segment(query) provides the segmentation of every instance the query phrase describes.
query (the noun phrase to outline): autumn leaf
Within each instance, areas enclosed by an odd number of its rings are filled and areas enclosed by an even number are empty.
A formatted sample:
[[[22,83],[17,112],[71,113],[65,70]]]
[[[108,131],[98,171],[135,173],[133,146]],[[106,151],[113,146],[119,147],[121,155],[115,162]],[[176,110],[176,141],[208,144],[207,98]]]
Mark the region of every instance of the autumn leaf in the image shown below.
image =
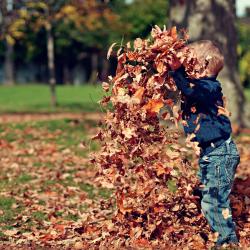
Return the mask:
[[[133,245],[136,247],[150,247],[151,246],[150,242],[146,239],[145,238],[141,238],[139,239],[138,239],[134,241],[133,240]]]
[[[143,44],[143,42],[141,38],[137,38],[134,42],[134,47],[135,49],[139,49],[142,48]]]
[[[132,100],[136,103],[140,103],[143,97],[143,96],[145,89],[144,87],[139,87],[136,91],[132,98],[134,99]]]
[[[160,109],[164,106],[164,102],[161,100],[159,100],[151,99],[147,104],[143,106],[143,110],[144,109],[149,112],[152,113],[159,113]]]
[[[107,59],[109,59],[113,50],[114,46],[118,43],[113,43],[109,48],[107,54]]]
[[[102,89],[103,87],[104,91],[108,92],[110,87],[109,83],[105,82],[102,83]]]
[[[193,106],[192,108],[191,106],[191,111],[192,113],[196,113],[197,110],[195,106]]]
[[[159,61],[161,62],[157,63],[157,71],[160,73],[162,73],[166,71],[166,66],[163,61]]]
[[[122,214],[126,214],[126,212],[130,212],[134,209],[128,207],[124,207],[124,204],[123,204],[125,196],[124,195],[123,193],[117,200],[117,205],[119,210]]]
[[[136,136],[135,131],[135,129],[130,127],[126,127],[128,128],[123,129],[122,133],[126,136],[125,137],[129,139],[133,137],[134,136]]]
[[[170,31],[170,36],[175,40],[177,40],[178,35],[177,34],[177,30],[176,26],[175,26],[171,28]]]
[[[218,115],[223,115],[229,117],[231,116],[231,112],[230,112],[225,108],[221,106],[217,106],[218,110]]]

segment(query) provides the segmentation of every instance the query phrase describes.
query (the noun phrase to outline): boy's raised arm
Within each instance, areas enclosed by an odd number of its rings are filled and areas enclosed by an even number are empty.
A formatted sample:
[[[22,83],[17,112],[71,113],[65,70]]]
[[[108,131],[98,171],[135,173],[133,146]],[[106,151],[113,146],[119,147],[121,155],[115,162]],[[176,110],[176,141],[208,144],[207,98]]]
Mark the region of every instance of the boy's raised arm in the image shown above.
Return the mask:
[[[208,97],[209,98],[213,97],[213,95],[211,95],[217,91],[219,86],[214,84],[210,84],[209,82],[202,82],[202,84],[194,84],[194,86],[190,85],[192,84],[192,79],[189,79],[186,75],[184,66],[182,66],[176,70],[173,70],[168,73],[173,77],[177,87],[184,95],[189,96],[200,101],[206,101]],[[194,83],[196,81],[194,80],[193,80]],[[218,89],[221,90],[221,89],[222,88]]]
[[[182,66],[176,70],[173,70],[168,73],[173,77],[178,89],[184,94],[188,96],[190,96],[194,94],[194,89],[190,87],[190,82],[188,78],[186,76],[185,70],[183,66]]]

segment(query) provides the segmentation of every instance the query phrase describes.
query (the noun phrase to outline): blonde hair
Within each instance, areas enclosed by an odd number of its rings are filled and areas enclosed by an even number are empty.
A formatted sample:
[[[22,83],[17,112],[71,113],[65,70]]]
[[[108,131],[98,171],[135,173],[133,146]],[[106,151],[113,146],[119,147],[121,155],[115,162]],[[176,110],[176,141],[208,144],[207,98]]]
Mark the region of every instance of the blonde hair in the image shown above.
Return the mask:
[[[224,65],[224,57],[220,50],[212,41],[208,40],[202,40],[194,42],[193,42],[187,45],[188,49],[194,53],[198,60],[202,65],[206,65],[206,71],[208,76],[217,76],[218,74],[222,69]]]

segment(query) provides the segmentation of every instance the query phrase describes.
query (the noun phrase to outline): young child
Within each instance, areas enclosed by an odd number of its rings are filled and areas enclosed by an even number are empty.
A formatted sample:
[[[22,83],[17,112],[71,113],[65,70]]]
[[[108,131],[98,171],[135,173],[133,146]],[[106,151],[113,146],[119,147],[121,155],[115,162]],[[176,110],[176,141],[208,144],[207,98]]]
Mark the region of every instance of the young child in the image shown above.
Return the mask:
[[[203,187],[201,190],[202,196],[201,205],[202,211],[210,226],[213,232],[217,232],[218,234],[216,245],[219,246],[225,243],[232,244],[238,243],[238,239],[235,232],[235,224],[232,219],[229,196],[232,186],[236,169],[240,159],[236,146],[231,137],[232,131],[230,121],[220,110],[224,110],[222,89],[220,83],[216,78],[218,74],[223,67],[224,62],[224,58],[219,49],[211,41],[205,40],[188,44],[188,48],[191,52],[192,56],[196,57],[201,64],[207,63],[207,65],[204,77],[197,79],[190,79],[185,72],[186,63],[178,59],[170,65],[172,70],[170,73],[182,95],[182,101],[181,105],[184,130],[187,135],[193,135],[193,139],[199,146],[201,151],[200,153],[198,177],[201,182]]]

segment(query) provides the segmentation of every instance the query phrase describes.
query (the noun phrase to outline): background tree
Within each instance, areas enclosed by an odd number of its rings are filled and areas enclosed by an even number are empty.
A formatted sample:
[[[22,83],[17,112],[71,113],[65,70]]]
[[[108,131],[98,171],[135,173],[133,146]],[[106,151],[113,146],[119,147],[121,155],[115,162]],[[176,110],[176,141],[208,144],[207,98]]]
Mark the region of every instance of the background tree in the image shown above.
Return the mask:
[[[156,25],[163,26],[167,19],[166,14],[166,8],[168,8],[168,1],[164,0],[136,0],[128,2],[129,1],[123,1],[114,1],[113,4],[119,14],[121,18],[121,22],[127,24],[128,28],[123,31],[125,38],[130,40],[134,39],[138,37],[144,38],[148,36],[153,26]]]
[[[23,35],[22,29],[25,24],[25,13],[23,10],[17,11],[21,5],[23,1],[6,0],[2,0],[0,3],[0,41],[3,41],[5,47],[4,60],[4,67],[5,85],[13,85],[15,81],[14,80],[14,45],[16,39],[20,39]]]
[[[250,87],[250,44],[249,40],[250,34],[250,8],[249,8],[246,15],[247,16],[242,18],[237,21],[237,27],[239,35],[239,42],[237,48],[239,58],[239,62],[240,78],[242,82],[244,87]]]
[[[55,62],[55,51],[54,47],[55,43],[54,38],[54,32],[56,24],[59,20],[56,18],[62,7],[65,5],[66,1],[62,0],[57,1],[55,0],[50,0],[46,1],[28,2],[26,6],[29,12],[29,19],[33,25],[34,30],[38,32],[41,29],[45,29],[47,37],[47,54],[48,64],[49,80],[51,96],[51,104],[53,108],[57,105],[56,90],[56,85]]]
[[[73,40],[82,45],[83,50],[90,55],[91,63],[91,73],[89,79],[89,83],[97,83],[98,79],[97,75],[98,73],[98,68],[99,64],[102,72],[100,77],[104,77],[108,75],[108,69],[109,65],[107,60],[105,60],[106,56],[106,52],[111,43],[120,39],[121,41],[122,34],[126,29],[126,24],[122,25],[119,15],[113,11],[110,4],[106,1],[92,0],[83,1],[75,0],[71,2],[76,7],[74,16],[72,13],[65,13],[67,17],[62,19],[64,24],[73,24],[75,28],[69,30],[69,37]]]
[[[227,106],[232,113],[231,120],[241,126],[245,123],[243,109],[245,101],[242,84],[241,85],[237,68],[237,53],[236,49],[237,45],[237,37],[235,23],[236,19],[235,10],[235,0],[201,0],[197,1],[193,0],[186,1],[182,0],[176,0],[178,1],[171,0],[169,5],[170,7],[170,21],[169,25],[175,25],[180,28],[187,28],[190,36],[191,40],[209,39],[215,41],[221,48],[225,57],[225,65],[223,71],[219,74],[219,79],[222,83],[225,95],[229,101]]]

